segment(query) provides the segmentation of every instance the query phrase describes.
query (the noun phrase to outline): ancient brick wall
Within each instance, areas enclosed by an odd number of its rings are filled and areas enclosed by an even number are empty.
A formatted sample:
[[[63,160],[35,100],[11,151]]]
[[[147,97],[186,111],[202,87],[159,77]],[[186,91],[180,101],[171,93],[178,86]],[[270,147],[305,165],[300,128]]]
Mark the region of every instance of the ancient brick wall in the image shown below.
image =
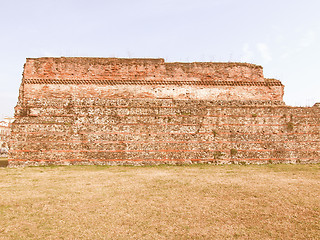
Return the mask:
[[[138,59],[130,60],[110,59],[94,59],[72,58],[50,59],[30,59],[26,64],[13,126],[9,161],[11,165],[66,164],[124,164],[206,162],[222,163],[237,162],[256,163],[279,162],[320,162],[320,109],[317,105],[307,108],[286,106],[282,101],[283,85],[277,80],[263,79],[262,68],[254,65],[229,63],[196,63],[188,64],[176,63],[168,64],[160,59]],[[107,77],[103,65],[110,62],[118,67],[119,79]],[[134,71],[132,65],[137,65],[145,79],[133,80]],[[178,83],[172,84],[165,76],[174,76],[180,71],[184,77],[173,79]],[[150,83],[148,76],[160,76],[157,82]],[[88,72],[90,65],[96,75],[90,79]],[[213,78],[205,83],[203,77],[210,74]],[[165,91],[167,95],[157,95],[155,91]],[[82,73],[87,74],[86,78],[79,78]],[[62,71],[64,67],[71,70]],[[74,78],[69,77],[73,72]],[[128,79],[121,80],[121,76]]]
[[[273,79],[264,79],[262,67],[245,63],[165,63],[163,59],[130,59],[96,58],[40,58],[38,59],[27,59],[24,70],[21,98],[25,99],[44,98],[96,98],[124,98],[128,99],[147,98],[159,99],[160,98],[209,100],[274,100],[283,101],[283,86],[280,81]]]

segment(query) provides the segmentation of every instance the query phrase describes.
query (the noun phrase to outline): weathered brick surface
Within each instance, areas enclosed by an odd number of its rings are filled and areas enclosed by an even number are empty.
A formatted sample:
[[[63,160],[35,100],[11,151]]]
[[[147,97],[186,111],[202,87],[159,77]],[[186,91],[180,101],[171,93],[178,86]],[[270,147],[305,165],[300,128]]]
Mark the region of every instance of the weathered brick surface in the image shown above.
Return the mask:
[[[147,98],[157,99],[161,98],[211,100],[276,100],[281,101],[283,96],[283,86],[280,81],[273,79],[264,79],[262,67],[245,63],[165,63],[163,59],[127,59],[105,58],[40,58],[38,59],[28,59],[25,65],[21,90],[22,99],[55,98],[103,98],[107,99],[114,98],[124,98],[128,99]]]
[[[320,162],[320,109],[317,105],[306,108],[285,106],[282,100],[284,86],[277,80],[264,79],[261,67],[249,64],[233,63],[166,63],[161,59],[99,59],[77,58],[42,58],[27,59],[12,131],[10,165],[69,164],[141,164],[205,162],[223,163],[236,162],[256,163],[275,162]]]

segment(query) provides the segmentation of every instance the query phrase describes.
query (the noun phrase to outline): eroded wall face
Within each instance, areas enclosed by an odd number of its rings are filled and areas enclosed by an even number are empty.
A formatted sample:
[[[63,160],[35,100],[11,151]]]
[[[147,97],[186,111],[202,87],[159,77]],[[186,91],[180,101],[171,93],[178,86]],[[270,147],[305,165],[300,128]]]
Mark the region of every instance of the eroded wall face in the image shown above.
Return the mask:
[[[283,86],[232,86],[224,85],[216,86],[194,85],[135,85],[100,85],[88,84],[89,85],[80,84],[25,84],[24,89],[24,99],[44,99],[67,98],[90,98],[113,99],[117,99],[121,98],[128,99],[156,99],[167,98],[179,100],[193,99],[196,100],[224,100],[228,101],[237,100],[245,100],[282,101],[283,97]]]
[[[319,118],[320,112],[318,107],[308,108],[288,107],[275,102],[256,101],[251,103],[245,102],[204,101],[192,100],[167,100],[81,99],[72,100],[64,99],[47,100],[43,99],[28,101],[26,110],[17,113],[16,120],[12,129],[11,155],[10,160],[10,165],[67,164],[85,163],[100,164],[125,164],[197,162],[215,162],[219,163],[234,162],[260,163],[269,162],[319,162],[320,158],[319,131],[320,122]]]

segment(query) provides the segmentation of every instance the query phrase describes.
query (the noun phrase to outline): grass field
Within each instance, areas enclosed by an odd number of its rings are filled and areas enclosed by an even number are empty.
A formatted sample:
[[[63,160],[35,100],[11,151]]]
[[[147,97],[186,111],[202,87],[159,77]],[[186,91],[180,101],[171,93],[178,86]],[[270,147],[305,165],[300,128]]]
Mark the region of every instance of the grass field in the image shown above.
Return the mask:
[[[34,167],[13,169],[0,167],[0,239],[320,239],[320,165],[251,165],[247,166],[229,165],[220,166],[204,165],[192,166],[114,167],[88,166]]]

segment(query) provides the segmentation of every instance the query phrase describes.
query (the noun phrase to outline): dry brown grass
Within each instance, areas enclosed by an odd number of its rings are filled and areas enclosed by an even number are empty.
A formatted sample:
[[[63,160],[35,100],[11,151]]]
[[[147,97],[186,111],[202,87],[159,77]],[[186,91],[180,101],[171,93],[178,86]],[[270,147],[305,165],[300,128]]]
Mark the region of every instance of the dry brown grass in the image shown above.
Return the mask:
[[[197,165],[193,166],[124,167],[73,166],[69,167],[43,167],[12,169],[0,168],[0,239],[320,239],[320,165],[300,165],[224,166]]]

